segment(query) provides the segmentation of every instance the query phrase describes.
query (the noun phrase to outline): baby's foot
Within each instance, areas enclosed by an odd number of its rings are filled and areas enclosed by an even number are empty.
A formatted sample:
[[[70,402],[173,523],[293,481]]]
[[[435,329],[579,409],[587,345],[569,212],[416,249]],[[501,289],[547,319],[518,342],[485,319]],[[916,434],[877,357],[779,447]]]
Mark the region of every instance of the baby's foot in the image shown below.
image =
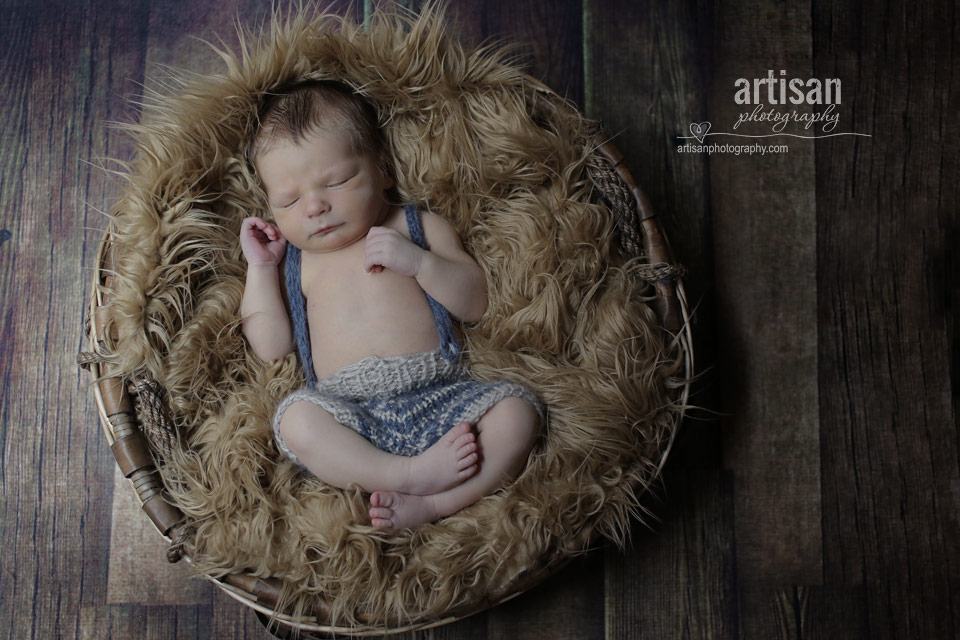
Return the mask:
[[[413,495],[395,492],[377,491],[372,494],[370,500],[371,507],[369,511],[372,527],[395,530],[415,527],[438,519],[439,515],[433,501],[433,496],[425,496]]]
[[[438,493],[458,485],[478,471],[478,458],[476,438],[468,422],[462,422],[445,433],[434,445],[418,456],[409,459],[409,466],[406,483],[397,488],[404,493],[421,496]]]

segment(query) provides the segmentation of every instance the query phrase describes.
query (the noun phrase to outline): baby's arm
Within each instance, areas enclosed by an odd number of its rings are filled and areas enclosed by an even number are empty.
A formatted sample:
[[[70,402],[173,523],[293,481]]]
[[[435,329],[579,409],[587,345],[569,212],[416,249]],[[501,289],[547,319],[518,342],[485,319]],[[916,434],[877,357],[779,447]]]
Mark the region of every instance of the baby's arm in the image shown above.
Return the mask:
[[[240,311],[243,322],[243,333],[258,357],[267,362],[281,358],[293,350],[293,337],[288,314],[281,293],[279,274],[279,264],[284,254],[286,242],[276,227],[256,217],[244,219],[241,229],[240,239],[243,252],[248,264],[246,282]]]
[[[416,278],[422,289],[441,304],[456,318],[465,322],[475,322],[481,318],[487,307],[487,293],[485,277],[479,266],[464,249],[455,228],[442,217],[423,211],[422,218],[424,233],[430,245],[430,251],[422,250],[409,240],[391,229],[380,227],[373,227],[367,236],[366,267],[369,272],[381,266]]]

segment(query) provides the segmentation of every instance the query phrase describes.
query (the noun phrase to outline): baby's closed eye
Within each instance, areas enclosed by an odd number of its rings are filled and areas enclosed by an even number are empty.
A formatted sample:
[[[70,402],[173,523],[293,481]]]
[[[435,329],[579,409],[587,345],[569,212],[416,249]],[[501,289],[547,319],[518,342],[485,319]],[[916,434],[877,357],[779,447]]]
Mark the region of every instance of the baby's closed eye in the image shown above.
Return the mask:
[[[342,186],[354,177],[356,176],[354,174],[330,183],[325,186],[328,188],[330,188]]]

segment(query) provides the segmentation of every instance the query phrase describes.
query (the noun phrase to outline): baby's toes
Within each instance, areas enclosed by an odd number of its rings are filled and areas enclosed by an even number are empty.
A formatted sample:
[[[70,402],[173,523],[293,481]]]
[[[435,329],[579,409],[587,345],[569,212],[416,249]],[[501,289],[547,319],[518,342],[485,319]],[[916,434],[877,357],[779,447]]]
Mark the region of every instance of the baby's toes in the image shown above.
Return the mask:
[[[462,462],[464,458],[467,458],[477,453],[477,442],[469,442],[458,449],[457,448],[456,459]]]
[[[384,519],[389,520],[393,515],[393,510],[388,508],[378,507],[371,507],[368,512],[371,519]]]
[[[393,492],[383,491],[376,491],[371,494],[370,501],[371,506],[375,507],[392,508],[395,504],[394,496]]]
[[[393,528],[393,522],[394,512],[390,504],[390,495],[379,492],[375,492],[371,497],[371,507],[368,512],[371,521],[371,525],[377,528]]]
[[[467,470],[475,466],[478,460],[478,454],[474,453],[470,453],[462,458],[458,462],[458,471],[462,471]]]
[[[470,444],[475,443],[476,437],[472,430],[457,437],[452,446],[456,450],[461,449],[461,448]]]
[[[445,434],[445,438],[448,439],[448,442],[452,442],[455,448],[460,439],[465,438],[472,438],[473,436],[471,427],[469,423],[464,421],[459,423],[453,427]]]

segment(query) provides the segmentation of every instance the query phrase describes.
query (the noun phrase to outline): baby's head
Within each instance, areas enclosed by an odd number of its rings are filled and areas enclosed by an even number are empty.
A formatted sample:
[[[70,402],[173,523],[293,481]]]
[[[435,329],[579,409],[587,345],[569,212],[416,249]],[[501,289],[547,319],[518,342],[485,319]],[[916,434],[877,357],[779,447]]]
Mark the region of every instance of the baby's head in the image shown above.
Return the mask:
[[[376,111],[371,104],[342,83],[334,81],[302,81],[285,89],[267,94],[258,112],[259,123],[247,151],[248,160],[256,169],[258,160],[277,142],[290,142],[297,144],[312,134],[342,138],[358,156],[370,154],[376,159],[377,165],[385,175],[390,175],[388,158]]]
[[[313,252],[333,251],[348,246],[364,237],[371,227],[382,223],[389,210],[388,191],[394,184],[388,170],[387,154],[375,111],[366,101],[343,85],[332,82],[307,82],[271,95],[260,112],[260,125],[249,144],[248,157],[262,183],[272,215],[284,237],[301,250]]]

